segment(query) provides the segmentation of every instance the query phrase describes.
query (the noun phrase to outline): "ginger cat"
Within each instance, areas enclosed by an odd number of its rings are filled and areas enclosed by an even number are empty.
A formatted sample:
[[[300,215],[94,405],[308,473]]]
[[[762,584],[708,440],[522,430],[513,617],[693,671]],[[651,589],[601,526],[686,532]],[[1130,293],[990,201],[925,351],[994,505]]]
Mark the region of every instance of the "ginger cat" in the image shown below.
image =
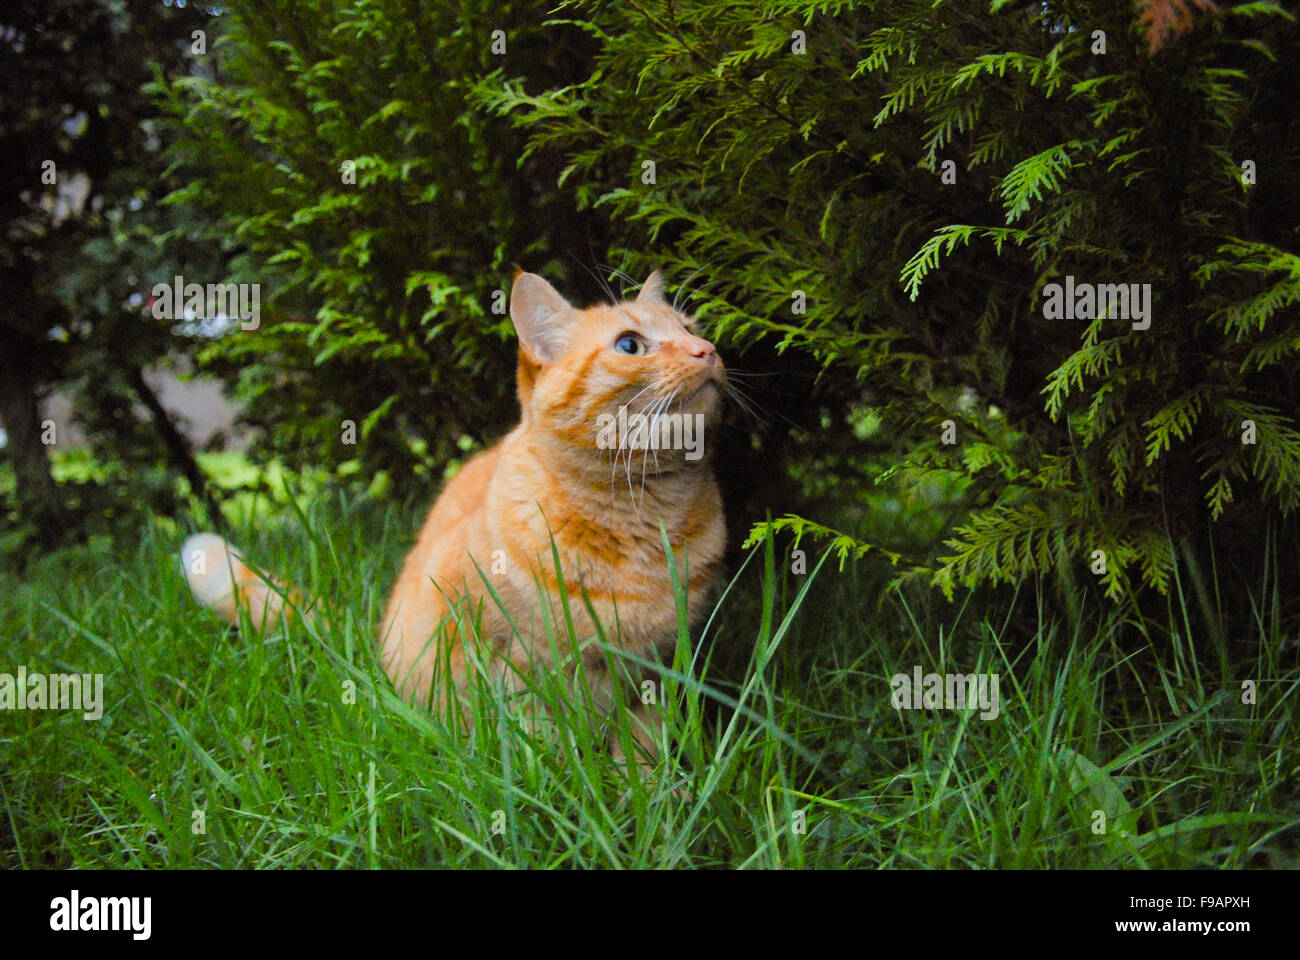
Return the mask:
[[[477,661],[511,690],[524,688],[518,673],[552,666],[553,653],[542,626],[548,616],[560,643],[568,643],[552,554],[552,537],[564,576],[575,635],[580,641],[597,635],[580,593],[585,590],[608,640],[640,658],[659,662],[676,644],[677,616],[659,525],[662,519],[687,588],[689,616],[696,623],[724,552],[724,526],[720,495],[709,466],[707,435],[718,419],[727,375],[712,343],[697,336],[693,322],[664,301],[660,272],[652,273],[635,299],[577,310],[540,276],[519,272],[513,282],[509,311],[520,342],[517,383],[522,418],[515,430],[460,469],[438,498],[398,576],[377,638],[382,666],[401,695],[425,704],[442,704],[448,686],[463,694]],[[245,605],[266,626],[282,613],[282,589],[258,576],[218,536],[200,533],[183,546],[186,574],[195,597],[233,623],[237,605]],[[468,601],[482,616],[482,635],[489,647],[472,656],[448,620],[448,598]],[[605,654],[593,645],[580,658],[597,709],[608,709],[613,691]],[[657,714],[633,706],[644,722],[632,726],[647,761],[655,756]],[[485,578],[501,601],[504,612],[484,585]]]

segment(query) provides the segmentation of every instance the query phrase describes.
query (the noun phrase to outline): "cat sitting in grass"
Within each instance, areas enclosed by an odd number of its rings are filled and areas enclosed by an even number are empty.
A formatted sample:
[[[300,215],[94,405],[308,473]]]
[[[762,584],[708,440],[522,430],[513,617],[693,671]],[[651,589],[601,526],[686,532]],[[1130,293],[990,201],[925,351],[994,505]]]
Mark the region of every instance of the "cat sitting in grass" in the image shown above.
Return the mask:
[[[673,649],[678,633],[677,611],[660,526],[662,521],[684,580],[691,622],[697,622],[724,551],[724,525],[720,495],[709,464],[707,437],[720,416],[727,373],[712,343],[698,336],[693,321],[664,300],[660,272],[653,272],[634,299],[577,310],[537,274],[518,273],[513,284],[509,310],[519,341],[517,383],[522,419],[507,437],[463,466],[438,497],[394,585],[377,638],[380,661],[400,694],[421,703],[445,708],[448,696],[465,696],[480,668],[509,691],[523,692],[530,671],[557,668],[575,652],[550,643],[543,624],[559,624],[557,645],[597,636],[584,593],[609,642],[642,659],[659,662]],[[182,548],[183,565],[194,597],[232,623],[244,606],[255,626],[264,629],[283,615],[294,594],[253,571],[236,550],[215,534],[196,534]],[[578,656],[595,709],[609,710],[615,685],[604,651],[593,643]],[[645,764],[656,758],[658,713],[631,697],[635,739]],[[452,613],[456,608],[481,612],[477,649],[467,650],[465,628],[457,629]],[[553,548],[558,554],[574,630],[567,630]]]

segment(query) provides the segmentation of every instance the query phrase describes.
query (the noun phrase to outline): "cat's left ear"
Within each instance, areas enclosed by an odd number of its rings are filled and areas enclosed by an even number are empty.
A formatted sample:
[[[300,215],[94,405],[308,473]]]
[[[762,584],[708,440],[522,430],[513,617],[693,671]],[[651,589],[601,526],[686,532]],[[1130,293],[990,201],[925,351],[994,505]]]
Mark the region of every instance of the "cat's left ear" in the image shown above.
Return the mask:
[[[546,363],[556,360],[564,351],[568,342],[568,313],[574,309],[544,278],[534,274],[519,271],[514,279],[510,301],[511,318],[521,343],[535,360]]]
[[[639,302],[654,301],[660,303],[666,303],[663,288],[663,279],[661,270],[656,269],[649,276],[643,284],[636,299]]]

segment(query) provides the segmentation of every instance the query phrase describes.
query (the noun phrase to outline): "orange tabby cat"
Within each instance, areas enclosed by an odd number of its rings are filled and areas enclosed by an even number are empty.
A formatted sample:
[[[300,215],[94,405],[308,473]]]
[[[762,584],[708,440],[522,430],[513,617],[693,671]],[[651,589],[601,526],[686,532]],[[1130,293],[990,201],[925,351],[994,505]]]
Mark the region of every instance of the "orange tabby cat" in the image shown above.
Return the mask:
[[[558,551],[577,639],[597,634],[581,595],[584,590],[609,640],[643,659],[659,661],[676,643],[677,617],[660,529],[661,519],[687,584],[689,615],[696,621],[723,554],[724,528],[719,491],[712,476],[702,433],[717,422],[726,375],[713,345],[696,335],[693,322],[664,301],[659,271],[654,272],[634,300],[578,310],[541,277],[520,272],[514,280],[509,309],[520,343],[517,382],[522,421],[504,439],[463,466],[436,501],[394,586],[378,638],[382,665],[401,694],[428,704],[431,691],[439,704],[448,685],[464,692],[477,662],[515,691],[523,687],[519,674],[552,666],[553,652],[543,628],[547,618],[566,636],[551,545]],[[265,583],[218,536],[203,534],[188,539],[182,553],[195,597],[233,622],[237,604],[246,604],[258,622],[269,623],[282,613],[281,588]],[[447,598],[468,600],[482,615],[481,636],[491,641],[487,655],[467,651],[450,622]],[[603,652],[592,646],[580,658],[598,709],[608,707],[613,689]],[[654,714],[648,710],[633,730],[649,758],[654,756]]]

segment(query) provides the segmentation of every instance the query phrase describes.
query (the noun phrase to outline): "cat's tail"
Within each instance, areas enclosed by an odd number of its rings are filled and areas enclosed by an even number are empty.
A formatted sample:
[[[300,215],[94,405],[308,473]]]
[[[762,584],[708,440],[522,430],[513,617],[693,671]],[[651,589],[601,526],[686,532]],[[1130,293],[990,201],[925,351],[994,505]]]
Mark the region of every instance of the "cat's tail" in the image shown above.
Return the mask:
[[[213,610],[228,623],[237,624],[239,608],[247,608],[251,622],[256,629],[268,629],[286,615],[286,598],[296,606],[296,597],[279,582],[256,571],[247,564],[241,553],[215,533],[200,533],[188,537],[181,549],[182,568],[193,596],[200,604]]]

